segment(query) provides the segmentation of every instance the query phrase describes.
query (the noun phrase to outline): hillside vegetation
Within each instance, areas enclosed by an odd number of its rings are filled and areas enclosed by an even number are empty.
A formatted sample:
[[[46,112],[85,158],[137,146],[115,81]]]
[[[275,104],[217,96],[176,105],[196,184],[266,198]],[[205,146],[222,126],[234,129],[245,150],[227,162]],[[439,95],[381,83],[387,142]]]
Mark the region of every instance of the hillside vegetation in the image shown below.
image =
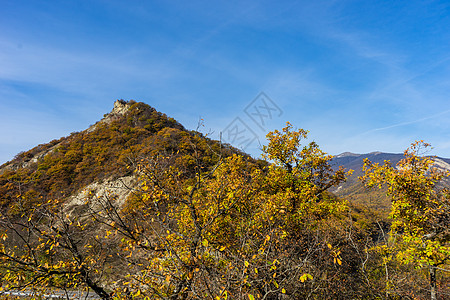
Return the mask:
[[[86,130],[21,153],[0,169],[0,201],[2,213],[0,220],[0,290],[32,289],[38,293],[50,287],[62,291],[80,289],[93,291],[102,299],[430,299],[444,299],[449,296],[450,220],[450,192],[438,183],[450,174],[433,168],[431,160],[421,155],[426,143],[418,142],[406,151],[396,166],[389,163],[377,164],[365,159],[359,186],[382,187],[381,194],[392,203],[383,202],[390,215],[373,211],[380,208],[338,197],[332,193],[344,183],[352,172],[332,166],[332,157],[323,152],[316,143],[307,141],[307,132],[288,123],[285,128],[267,133],[268,144],[263,149],[263,159],[256,160],[232,147],[209,139],[198,132],[186,130],[177,122],[144,103],[119,100],[110,114]],[[111,181],[124,181],[125,197],[107,186]]]
[[[87,130],[73,133],[69,136],[36,147],[28,151],[20,153],[11,161],[0,167],[0,204],[2,208],[14,211],[26,210],[36,204],[55,198],[63,199],[91,183],[124,176],[133,172],[129,167],[137,158],[150,157],[159,153],[173,153],[177,152],[184,167],[188,168],[193,161],[192,154],[194,150],[192,146],[195,142],[195,150],[201,154],[203,162],[205,168],[214,164],[218,158],[214,153],[218,151],[221,145],[204,137],[199,132],[189,132],[179,123],[145,104],[132,101],[127,102],[118,100],[116,104],[116,108],[102,120]],[[221,149],[221,153],[227,155],[238,150]]]

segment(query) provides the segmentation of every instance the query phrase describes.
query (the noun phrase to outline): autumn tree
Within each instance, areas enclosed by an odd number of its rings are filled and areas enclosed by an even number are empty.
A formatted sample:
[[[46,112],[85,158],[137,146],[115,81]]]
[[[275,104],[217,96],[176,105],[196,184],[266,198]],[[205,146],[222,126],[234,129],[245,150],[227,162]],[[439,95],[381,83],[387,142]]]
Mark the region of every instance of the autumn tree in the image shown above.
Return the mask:
[[[345,236],[339,216],[347,210],[345,202],[331,195],[327,190],[345,180],[345,172],[341,169],[334,171],[329,164],[331,157],[322,152],[314,141],[302,146],[302,140],[306,138],[306,132],[302,130],[295,131],[289,123],[282,132],[274,131],[268,135],[269,145],[264,148],[265,158],[273,162],[270,166],[266,163],[260,164],[245,156],[235,155],[223,157],[218,152],[213,167],[205,168],[203,158],[198,155],[183,156],[181,152],[144,158],[137,162],[136,170],[141,183],[122,210],[105,198],[92,200],[92,215],[100,223],[107,227],[111,238],[121,239],[121,257],[129,263],[128,275],[120,280],[121,289],[116,290],[119,295],[123,290],[132,291],[133,297],[144,296],[163,299],[250,298],[278,299],[283,296],[300,297],[311,295],[323,298],[344,291],[345,285],[340,281],[343,271],[340,237]]]
[[[44,203],[37,204],[34,208],[30,208],[20,211],[19,216],[4,214],[0,217],[0,283],[0,290],[27,290],[38,296],[53,289],[68,292],[75,289],[81,289],[86,291],[90,289],[103,299],[110,299],[109,295],[102,282],[104,271],[112,265],[107,263],[111,253],[111,247],[95,236],[95,229],[92,223],[88,221],[87,215],[71,215],[63,209],[61,201],[50,200]]]
[[[231,264],[226,254],[231,249],[238,248],[236,235],[242,234],[240,226],[247,221],[244,216],[249,215],[256,203],[252,203],[255,179],[260,171],[246,158],[235,155],[225,158],[218,157],[215,165],[209,169],[203,168],[202,157],[190,156],[195,164],[185,164],[183,155],[161,155],[143,159],[137,163],[137,173],[140,179],[140,187],[135,190],[122,210],[105,198],[91,200],[92,212],[98,222],[105,225],[112,239],[121,239],[120,253],[123,259],[128,262],[127,275],[117,282],[122,287],[115,292],[122,297],[126,291],[130,291],[132,297],[146,297],[164,299],[198,299],[222,297],[229,295],[232,286],[242,288],[243,283],[231,278],[240,274],[235,265]]]
[[[77,215],[68,213],[61,201],[52,201],[31,211],[24,211],[20,219],[3,218],[0,224],[5,230],[5,241],[0,248],[0,264],[4,281],[11,287],[50,286],[69,289],[81,286],[93,290],[104,299],[299,299],[370,298],[370,285],[365,283],[359,261],[354,259],[359,240],[355,233],[356,229],[349,230],[347,202],[331,194],[328,190],[344,181],[347,174],[342,168],[336,170],[331,167],[332,156],[326,154],[313,142],[306,142],[307,132],[301,129],[295,130],[290,123],[280,131],[276,130],[267,134],[268,144],[263,149],[264,160],[256,160],[218,144],[210,143],[201,135],[182,132],[175,128],[161,129],[151,140],[161,151],[149,151],[138,158],[131,157],[129,169],[134,171],[137,181],[136,185],[129,187],[131,193],[124,203],[117,201],[115,194],[96,195],[88,193]]]
[[[379,186],[386,186],[388,195],[392,198],[392,206],[391,213],[392,223],[390,235],[395,245],[398,249],[397,258],[404,263],[412,263],[418,268],[429,268],[429,293],[432,300],[436,300],[438,295],[437,276],[437,271],[450,272],[449,264],[450,254],[450,233],[449,229],[450,219],[450,192],[440,184],[442,179],[449,176],[450,172],[440,170],[434,166],[433,158],[421,156],[431,145],[420,141],[413,144],[404,154],[405,158],[394,167],[387,161],[382,165],[370,163],[369,159],[365,161],[364,168],[365,174],[362,179],[368,187]]]
[[[280,131],[276,130],[267,135],[268,145],[263,148],[263,157],[272,163],[267,169],[265,176],[265,189],[262,197],[260,215],[258,219],[262,228],[266,228],[265,224],[270,224],[274,241],[272,245],[271,255],[279,261],[281,271],[277,278],[284,286],[285,293],[291,297],[298,298],[314,297],[323,298],[342,297],[347,290],[343,284],[345,279],[340,276],[345,272],[342,257],[345,245],[348,241],[346,237],[345,219],[348,207],[345,201],[333,196],[329,191],[330,187],[335,187],[344,181],[348,174],[341,168],[334,170],[331,165],[332,157],[321,150],[315,142],[304,143],[307,138],[307,131],[302,129],[294,130],[291,124],[287,122],[287,126]]]

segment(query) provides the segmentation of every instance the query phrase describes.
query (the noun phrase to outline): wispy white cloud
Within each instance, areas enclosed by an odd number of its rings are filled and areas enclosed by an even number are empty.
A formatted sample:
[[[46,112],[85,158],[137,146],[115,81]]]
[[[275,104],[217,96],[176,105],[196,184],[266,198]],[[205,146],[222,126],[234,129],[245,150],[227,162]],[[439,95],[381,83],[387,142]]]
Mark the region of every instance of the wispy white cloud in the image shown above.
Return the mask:
[[[445,132],[449,132],[447,91],[450,87],[448,72],[450,60],[444,44],[435,53],[415,49],[403,44],[403,32],[415,37],[411,28],[384,19],[386,9],[398,13],[398,7],[385,4],[378,12],[376,3],[369,12],[363,4],[339,1],[223,2],[212,5],[199,1],[143,4],[125,4],[119,1],[97,2],[101,22],[85,12],[67,12],[67,6],[62,6],[52,12],[66,12],[64,16],[30,10],[26,16],[45,15],[48,24],[42,28],[41,39],[32,37],[33,25],[25,19],[9,21],[21,25],[0,33],[0,99],[4,114],[14,115],[16,111],[10,100],[18,104],[31,103],[23,117],[4,119],[0,125],[21,128],[23,140],[39,131],[50,131],[59,124],[58,115],[80,128],[79,119],[94,121],[110,108],[114,99],[119,98],[143,100],[194,128],[200,115],[213,127],[219,129],[237,114],[260,91],[264,91],[278,103],[285,113],[277,126],[288,120],[306,129],[330,151],[402,151],[404,143],[421,134],[434,140],[450,138]],[[33,133],[19,124],[28,120],[36,129]],[[364,21],[364,13],[377,20],[377,25]],[[418,43],[425,34],[431,34],[426,26],[417,37]],[[66,16],[73,16],[87,22],[77,23]],[[436,26],[445,27],[446,20],[437,20]],[[61,110],[47,111],[56,102]],[[59,30],[48,31],[54,20]],[[39,107],[38,100],[50,105]],[[433,41],[444,41],[440,34]],[[45,124],[45,119],[54,120]]]
[[[93,88],[94,85],[109,83],[111,79],[120,80],[129,78],[145,78],[151,81],[163,81],[177,73],[176,69],[167,64],[161,64],[157,57],[152,58],[152,52],[142,53],[141,57],[147,56],[145,60],[135,61],[136,53],[127,54],[127,50],[120,53],[104,53],[99,55],[81,51],[65,49],[60,49],[50,46],[43,47],[39,45],[28,44],[18,49],[15,42],[2,39],[0,45],[3,50],[0,54],[1,67],[0,72],[0,79],[39,83],[71,91],[79,91],[87,87]]]
[[[435,119],[442,116],[447,114],[450,113],[450,110],[446,110],[438,113],[415,120],[393,124],[388,126],[376,128],[362,133],[359,135],[364,135],[377,131],[381,131],[409,125],[411,125],[424,122],[430,120]]]

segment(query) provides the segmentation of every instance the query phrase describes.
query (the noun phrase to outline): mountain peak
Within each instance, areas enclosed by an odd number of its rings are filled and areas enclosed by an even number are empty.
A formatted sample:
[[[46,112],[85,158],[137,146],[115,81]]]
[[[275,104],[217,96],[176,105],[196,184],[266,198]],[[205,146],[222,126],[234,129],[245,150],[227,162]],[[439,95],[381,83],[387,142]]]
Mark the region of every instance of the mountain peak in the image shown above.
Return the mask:
[[[346,157],[354,157],[359,156],[362,154],[358,154],[350,152],[344,152],[340,154],[335,156],[335,157],[339,158]]]
[[[128,109],[131,104],[130,105],[130,101],[126,101],[122,99],[115,101],[113,111],[112,109],[111,114],[124,114]]]
[[[113,121],[125,115],[129,110],[132,105],[136,103],[134,100],[126,101],[122,99],[119,100],[119,99],[114,102],[114,106],[111,112],[107,114],[105,114],[103,119],[102,119],[97,123],[104,123],[109,124]],[[87,129],[87,132],[91,132],[91,131],[95,130],[97,124],[94,125]]]
[[[25,152],[20,153],[11,161],[0,166],[0,209],[16,201],[16,197],[18,193],[33,195],[37,194],[42,195],[44,199],[55,197],[64,199],[81,191],[84,187],[97,183],[129,176],[132,171],[132,161],[140,157],[151,157],[161,153],[169,153],[173,152],[180,156],[190,156],[194,150],[191,145],[198,143],[195,155],[204,155],[208,157],[207,162],[214,162],[217,157],[216,151],[223,151],[224,155],[230,155],[238,151],[231,147],[225,149],[217,142],[201,136],[187,130],[174,119],[158,111],[154,108],[142,102],[117,100],[112,110],[99,121],[82,132],[74,132],[69,135],[45,144],[41,144]],[[17,184],[10,184],[20,179]]]
[[[374,155],[387,154],[391,154],[389,153],[385,153],[378,151],[373,151],[375,152],[370,152],[369,155]]]

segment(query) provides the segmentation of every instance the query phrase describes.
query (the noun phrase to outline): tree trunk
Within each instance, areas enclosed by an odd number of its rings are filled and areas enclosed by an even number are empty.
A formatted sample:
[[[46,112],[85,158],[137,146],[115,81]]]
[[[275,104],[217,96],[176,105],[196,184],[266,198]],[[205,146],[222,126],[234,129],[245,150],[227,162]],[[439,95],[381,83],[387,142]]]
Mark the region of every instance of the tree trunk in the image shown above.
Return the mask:
[[[111,297],[102,287],[98,285],[93,281],[92,281],[87,272],[83,269],[82,268],[80,272],[84,279],[85,283],[99,296],[104,300],[108,300],[112,298]]]
[[[436,287],[437,283],[436,282],[436,268],[434,265],[430,265],[429,267],[430,279],[430,299],[433,300],[437,300],[437,296]]]

